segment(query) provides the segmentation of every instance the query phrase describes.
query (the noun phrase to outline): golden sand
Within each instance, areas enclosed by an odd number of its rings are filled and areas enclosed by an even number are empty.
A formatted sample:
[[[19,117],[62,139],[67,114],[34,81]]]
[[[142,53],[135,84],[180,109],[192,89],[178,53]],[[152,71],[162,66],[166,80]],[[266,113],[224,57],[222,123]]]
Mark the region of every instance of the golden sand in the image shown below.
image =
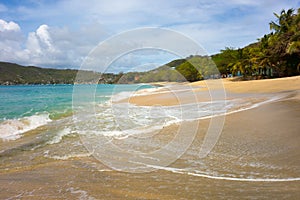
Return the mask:
[[[246,81],[232,81],[232,79],[224,79],[210,80],[200,81],[192,83],[185,83],[186,87],[191,87],[190,91],[178,91],[174,92],[174,90],[162,89],[157,92],[148,95],[132,96],[128,99],[123,101],[127,101],[133,104],[145,106],[153,106],[157,105],[168,106],[188,103],[192,103],[196,101],[210,101],[211,99],[210,92],[213,90],[224,90],[228,93],[273,93],[296,90],[300,90],[300,76],[294,76],[296,77],[291,77],[275,79],[258,80]],[[160,83],[160,85],[168,85],[168,83]],[[174,83],[171,85],[176,87]]]
[[[269,93],[285,91],[296,90],[300,90],[300,76],[294,76],[296,77],[292,77],[273,79],[256,80],[246,81],[235,81],[234,82],[232,78],[227,79],[223,79],[224,89],[225,87],[226,91],[238,93]],[[200,81],[192,83],[189,85],[196,86],[204,86],[205,88],[207,81],[217,81],[215,80],[208,80],[206,81]]]

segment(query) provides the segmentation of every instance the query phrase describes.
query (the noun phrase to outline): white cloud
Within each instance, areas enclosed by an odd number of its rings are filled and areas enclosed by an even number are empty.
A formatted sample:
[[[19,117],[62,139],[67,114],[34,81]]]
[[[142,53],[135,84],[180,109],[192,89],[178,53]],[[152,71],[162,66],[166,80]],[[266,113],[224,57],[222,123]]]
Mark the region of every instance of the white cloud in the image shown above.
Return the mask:
[[[26,43],[26,49],[24,49],[24,53],[25,52],[30,56],[37,59],[45,59],[45,56],[48,55],[48,57],[51,53],[55,52],[55,48],[53,46],[52,42],[51,37],[48,30],[49,28],[46,24],[39,26],[37,30],[34,32],[30,32],[28,35],[28,37]]]
[[[0,46],[1,50],[0,59],[12,61],[22,64],[31,64],[45,66],[53,66],[78,67],[91,49],[104,39],[117,33],[140,27],[163,27],[173,29],[181,32],[195,40],[200,44],[210,53],[216,53],[227,46],[241,47],[255,41],[264,34],[269,32],[268,23],[275,18],[272,12],[279,12],[283,9],[300,7],[297,0],[283,0],[279,1],[267,0],[256,1],[248,0],[191,0],[187,1],[177,0],[168,1],[154,0],[150,1],[146,0],[113,0],[109,1],[93,0],[88,1],[74,0],[63,0],[53,2],[41,1],[37,4],[31,5],[20,4],[7,10],[4,5],[0,4],[0,12],[4,11],[9,18],[23,23],[20,27],[17,23],[0,20]]]
[[[30,58],[30,60],[23,60],[23,64],[28,64],[45,66],[54,67],[67,67],[71,66],[76,67],[80,65],[81,60],[89,51],[82,51],[78,50],[78,45],[81,39],[80,37],[76,38],[67,30],[63,28],[52,28],[45,24],[39,26],[35,32],[30,32],[27,39],[26,43],[26,47],[20,55],[22,55],[26,58]]]
[[[0,60],[7,61],[13,61],[18,62],[18,58],[17,60],[15,56],[14,58],[14,53],[19,50],[22,43],[23,37],[20,26],[14,22],[10,21],[10,22],[0,19]]]
[[[34,55],[38,55],[42,53],[42,52],[39,41],[37,37],[35,32],[30,32],[32,33],[29,33],[26,45],[27,49],[27,51],[33,54]]]
[[[19,25],[14,22],[10,21],[11,22],[7,22],[1,19],[0,20],[0,31],[4,32],[7,31],[13,31],[17,32],[21,30],[20,29]]]
[[[48,50],[53,51],[54,51],[52,44],[51,38],[49,33],[48,31],[49,27],[48,26],[44,24],[45,25],[41,25],[38,29],[37,28],[36,35],[39,39],[41,43],[45,45],[48,49]]]
[[[66,27],[51,27],[45,24],[41,25],[33,32],[29,32],[28,35],[24,37],[21,32],[19,25],[13,22],[7,22],[0,19],[1,28],[0,35],[0,48],[1,52],[0,56],[0,60],[5,61],[14,62],[25,65],[35,65],[45,67],[49,67],[78,68],[83,60],[88,54],[106,35],[106,33],[102,26],[96,23],[83,26],[77,30],[71,30]]]

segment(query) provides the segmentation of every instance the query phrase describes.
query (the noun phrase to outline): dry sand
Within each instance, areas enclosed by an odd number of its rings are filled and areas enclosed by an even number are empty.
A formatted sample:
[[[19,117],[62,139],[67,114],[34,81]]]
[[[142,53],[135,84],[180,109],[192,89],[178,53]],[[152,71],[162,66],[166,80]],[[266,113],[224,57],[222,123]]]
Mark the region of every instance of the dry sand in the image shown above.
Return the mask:
[[[176,90],[175,87],[176,87],[174,83],[170,84],[174,87],[171,89],[167,88],[159,90],[157,93],[153,93],[149,95],[131,96],[128,100],[124,100],[137,105],[149,106],[154,105],[162,105],[164,106],[182,104],[187,103],[191,103],[197,101],[210,101],[211,99],[210,92],[216,90],[225,90],[227,94],[232,93],[274,93],[297,90],[300,90],[300,76],[294,76],[296,77],[291,77],[275,79],[258,80],[248,81],[232,81],[232,79],[224,79],[210,80],[200,81],[192,83],[186,83],[186,90],[184,91]],[[170,85],[168,83],[160,83],[160,85],[166,85]]]
[[[226,90],[230,92],[241,93],[270,93],[295,90],[300,90],[300,76],[294,76],[296,77],[291,77],[275,79],[256,80],[248,81],[232,81],[232,79],[224,79],[223,83]],[[194,84],[197,85],[197,83]]]

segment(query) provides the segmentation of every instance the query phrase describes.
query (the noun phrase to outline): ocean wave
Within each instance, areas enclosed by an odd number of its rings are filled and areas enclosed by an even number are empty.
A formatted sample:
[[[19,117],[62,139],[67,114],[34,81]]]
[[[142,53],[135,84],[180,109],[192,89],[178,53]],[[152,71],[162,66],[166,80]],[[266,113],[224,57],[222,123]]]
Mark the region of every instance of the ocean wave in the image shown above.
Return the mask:
[[[72,193],[70,194],[75,194],[78,198],[80,200],[93,200],[97,199],[89,195],[87,191],[76,188],[71,187],[69,188],[65,191]]]
[[[167,106],[139,106],[126,102],[120,103],[121,100],[127,99],[133,96],[139,96],[153,94],[162,94],[160,93],[179,91],[179,92],[188,91],[195,88],[193,87],[181,86],[175,86],[170,85],[168,86],[142,89],[137,91],[123,91],[112,94],[110,100],[102,102],[93,107],[86,105],[77,113],[74,118],[79,128],[77,130],[80,135],[85,135],[82,133],[101,135],[108,137],[113,137],[117,139],[125,139],[130,136],[141,137],[148,136],[167,126],[178,124],[182,122],[206,119],[210,119],[214,117],[223,116],[239,112],[258,107],[264,104],[275,101],[284,97],[284,95],[265,95],[255,96],[233,97],[229,99],[219,99],[214,101],[200,102],[195,102],[186,104]],[[54,140],[62,140],[58,135]],[[118,88],[113,91],[119,91]]]
[[[165,93],[169,91],[161,91],[166,89],[164,88],[166,87],[159,87],[157,88],[149,88],[140,90],[135,92],[134,95],[135,96],[143,96],[147,95],[156,94]]]
[[[134,135],[140,137],[143,135],[149,136],[149,134],[156,132],[161,129],[168,126],[186,121],[191,121],[204,119],[208,119],[219,116],[227,115],[258,107],[265,104],[278,100],[285,96],[271,96],[273,97],[249,98],[237,98],[230,100],[223,100],[203,102],[199,102],[187,104],[168,106],[138,106],[128,103],[118,103],[116,104],[104,103],[98,106],[96,110],[96,114],[90,116],[86,115],[77,117],[78,126],[80,124],[79,132],[83,131],[87,134],[86,129],[90,134],[103,135],[109,137],[113,137],[117,139],[123,139]]]
[[[66,160],[74,158],[89,157],[93,154],[91,153],[85,153],[69,154],[61,156],[55,155],[49,155],[49,152],[45,152],[44,155],[44,157],[53,159],[58,160]]]
[[[49,116],[48,112],[47,114],[39,114],[27,117],[25,117],[17,119],[11,119],[4,121],[0,123],[0,138],[5,141],[8,140],[15,140],[23,136],[22,135],[22,134],[31,130],[33,130],[48,123],[52,121],[49,117]]]
[[[54,136],[51,140],[46,143],[48,144],[56,144],[61,142],[63,138],[64,137],[73,133],[73,132],[70,128],[66,128],[58,132],[56,136]]]
[[[296,177],[280,178],[259,178],[245,177],[247,178],[237,177],[221,176],[210,175],[197,170],[189,171],[191,170],[185,169],[177,168],[160,166],[148,165],[147,166],[155,169],[168,171],[173,173],[190,175],[191,176],[201,177],[204,178],[220,180],[234,181],[249,182],[287,182],[300,181],[300,177]]]
[[[165,85],[162,87],[148,88],[139,90],[135,92],[134,92],[133,96],[144,96],[160,94],[165,94],[176,93],[174,94],[181,92],[193,92],[194,89],[203,88],[201,87],[195,87],[183,85],[175,85],[177,86],[171,85]]]
[[[107,137],[111,137],[115,139],[125,139],[129,137],[129,136],[133,136],[141,138],[153,136],[155,134],[163,128],[170,125],[175,124],[179,122],[179,120],[170,120],[165,123],[161,124],[145,126],[142,126],[130,129],[116,130],[98,131],[100,130],[82,130],[78,132],[82,136],[91,134],[96,135],[102,135]]]
[[[129,98],[134,95],[135,92],[133,91],[127,91],[123,92],[120,92],[115,94],[111,96],[111,102],[118,102]]]
[[[164,93],[169,91],[167,91],[159,92],[165,88],[162,87],[160,88],[149,88],[141,89],[133,91],[125,91],[116,93],[111,96],[111,101],[113,102],[117,102],[121,101],[125,99],[127,99],[134,96],[141,96],[155,94]]]

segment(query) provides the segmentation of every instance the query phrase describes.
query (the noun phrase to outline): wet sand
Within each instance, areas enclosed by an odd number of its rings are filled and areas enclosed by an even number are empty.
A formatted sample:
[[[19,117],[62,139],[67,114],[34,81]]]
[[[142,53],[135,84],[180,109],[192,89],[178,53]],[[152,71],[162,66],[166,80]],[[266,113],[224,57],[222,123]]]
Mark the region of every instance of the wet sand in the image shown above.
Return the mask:
[[[298,81],[300,77],[293,77],[291,83],[288,78],[286,83],[282,83],[272,86],[265,82],[252,84],[260,86],[245,87],[252,82],[243,82],[243,88],[233,87],[242,83],[225,83],[225,88],[233,94],[244,95],[243,92],[254,92],[258,90],[264,92],[276,92],[274,95],[284,91],[285,98],[251,109],[227,115],[222,133],[216,145],[208,156],[202,159],[196,157],[210,122],[210,119],[198,120],[199,126],[197,137],[183,156],[166,168],[147,173],[127,173],[114,171],[105,166],[91,156],[71,158],[64,160],[49,159],[42,156],[32,156],[30,149],[30,140],[26,141],[21,145],[15,141],[1,144],[1,150],[7,149],[6,145],[15,145],[18,150],[18,156],[14,157],[14,152],[1,151],[0,190],[0,199],[300,199],[300,180],[291,180],[287,178],[300,178],[300,94]],[[167,94],[157,102],[153,102],[153,95],[149,101],[142,101],[141,98],[150,98],[145,96],[139,96],[139,102],[151,102],[153,106],[158,103],[173,105],[177,102],[169,99]],[[163,129],[160,134],[171,134],[177,130],[177,126],[170,126]],[[208,174],[193,170],[198,168],[209,171],[211,177],[200,176]],[[37,133],[31,133],[29,137],[35,138]],[[44,152],[47,147],[41,147],[39,151]],[[192,169],[189,171],[181,171],[175,169]],[[134,99],[130,99],[133,103],[140,104]],[[66,142],[65,149],[71,148]],[[229,180],[235,176],[238,180]],[[73,136],[70,140],[79,139]],[[225,181],[222,177],[229,177]],[[28,148],[23,148],[27,144]]]

